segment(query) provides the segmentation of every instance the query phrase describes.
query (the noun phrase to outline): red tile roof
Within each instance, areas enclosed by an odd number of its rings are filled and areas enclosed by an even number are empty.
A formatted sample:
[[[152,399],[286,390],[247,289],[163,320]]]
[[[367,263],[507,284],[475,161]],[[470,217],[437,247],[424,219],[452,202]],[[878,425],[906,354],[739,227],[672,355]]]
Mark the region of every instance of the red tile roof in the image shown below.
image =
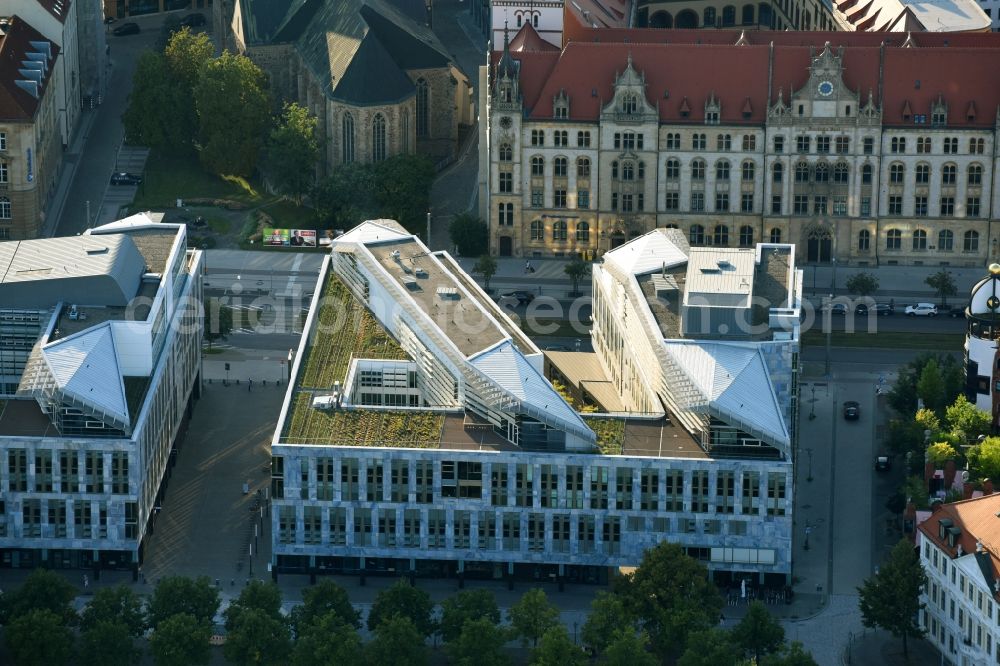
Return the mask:
[[[17,16],[11,16],[6,25],[0,24],[0,120],[29,121],[34,118],[40,102],[41,94],[38,99],[24,89],[17,85],[16,81],[25,78],[18,72],[28,51],[37,51],[29,42],[48,42],[51,53],[46,74],[42,82],[42,95],[50,79],[59,49],[54,43],[48,41],[37,31]]]
[[[530,22],[525,22],[517,33],[510,41],[509,47],[511,52],[529,52],[548,51],[557,52],[561,49],[553,44],[545,40],[539,35]]]
[[[597,121],[602,106],[612,100],[615,75],[624,69],[630,53],[637,72],[645,76],[647,100],[659,109],[660,120],[672,123],[704,123],[704,103],[714,91],[722,104],[721,122],[729,124],[762,124],[780,89],[787,103],[791,91],[800,89],[808,79],[810,62],[828,40],[836,53],[842,45],[843,81],[865,104],[870,89],[882,108],[884,125],[913,125],[912,114],[930,116],[932,103],[941,94],[949,106],[949,124],[970,127],[992,127],[1000,101],[1000,33],[920,33],[912,36],[915,48],[900,48],[907,35],[879,35],[868,33],[758,32],[746,34],[749,45],[734,46],[741,34],[735,31],[639,30],[606,30],[592,31],[601,41],[570,40],[561,53],[515,53],[514,60],[521,60],[521,88],[529,118],[552,118],[552,98],[563,89],[570,97],[570,119]],[[971,123],[965,115],[971,103],[979,112]],[[691,111],[687,119],[681,117],[681,107],[686,97]],[[619,32],[630,36],[629,42],[609,39]],[[909,103],[911,118],[904,120],[903,108]],[[642,41],[653,34],[659,38],[656,42]],[[748,118],[743,115],[748,104],[751,112]]]
[[[933,512],[930,517],[918,526],[921,533],[939,548],[953,557],[957,557],[957,546],[961,545],[963,554],[975,553],[977,540],[982,543],[992,562],[994,579],[1000,578],[1000,516],[1000,492],[976,498],[942,505]],[[939,538],[939,524],[942,519],[949,519],[961,532],[957,540],[955,549],[949,546],[947,540]]]

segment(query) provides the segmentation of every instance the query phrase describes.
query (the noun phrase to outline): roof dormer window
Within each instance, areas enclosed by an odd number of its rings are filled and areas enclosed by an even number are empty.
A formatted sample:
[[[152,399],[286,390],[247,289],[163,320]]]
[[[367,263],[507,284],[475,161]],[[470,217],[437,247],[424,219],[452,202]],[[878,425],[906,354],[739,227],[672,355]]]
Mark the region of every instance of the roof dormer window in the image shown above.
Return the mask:
[[[721,106],[713,92],[705,104],[705,123],[708,124],[715,125],[720,124]]]
[[[638,109],[638,98],[633,94],[626,94],[621,97],[621,112],[624,114],[631,115],[636,113]]]
[[[561,90],[553,99],[553,114],[554,118],[564,120],[569,118],[569,100],[564,90]]]
[[[939,95],[937,99],[932,106],[931,113],[931,118],[932,126],[938,127],[942,127],[947,124],[948,108],[942,96]]]

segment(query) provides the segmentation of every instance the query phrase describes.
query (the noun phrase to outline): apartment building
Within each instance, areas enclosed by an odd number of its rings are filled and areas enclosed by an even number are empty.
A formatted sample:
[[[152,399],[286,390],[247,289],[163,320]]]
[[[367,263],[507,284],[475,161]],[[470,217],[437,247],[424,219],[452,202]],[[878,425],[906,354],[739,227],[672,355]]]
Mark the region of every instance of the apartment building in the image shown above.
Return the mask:
[[[142,213],[68,238],[0,242],[0,429],[0,566],[17,568],[50,567],[131,568],[134,575],[140,563],[144,538],[153,526],[175,440],[197,394],[202,333],[201,285],[202,257],[200,251],[188,250],[185,225],[157,223]]]
[[[928,579],[922,599],[921,622],[926,632],[926,638],[942,653],[942,663],[958,666],[988,666],[1000,660],[1000,564],[997,548],[1000,531],[1000,495],[990,494],[981,497],[938,506],[927,520],[918,526],[917,541],[921,562]]]
[[[892,38],[866,33],[738,33],[730,31],[590,31],[587,41],[569,41],[562,51],[505,49],[494,57],[481,102],[489,122],[480,168],[488,207],[491,251],[501,256],[597,256],[655,228],[678,227],[694,246],[752,247],[759,242],[793,243],[800,262],[856,265],[981,265],[996,255],[998,235],[991,221],[1000,213],[997,199],[996,122],[1000,93],[989,81],[992,60],[1000,60],[1000,39],[991,34],[914,34]]]
[[[638,565],[645,549],[665,539],[680,543],[722,580],[744,576],[782,585],[791,579],[793,369],[801,278],[789,246],[763,247],[736,255],[724,266],[692,251],[677,233],[658,230],[609,254],[607,273],[595,273],[595,354],[544,354],[446,252],[432,252],[393,221],[369,221],[336,239],[321,272],[272,445],[273,573],[390,572],[469,577],[604,581],[613,567]],[[702,276],[701,292],[689,292],[688,338],[674,325],[686,305],[664,293],[662,306],[647,306],[641,290],[685,281],[688,274]],[[647,378],[635,365],[623,376],[615,370],[626,355],[627,335],[636,335],[637,352],[665,367]],[[569,404],[542,372],[557,373],[571,394],[586,391],[587,403]],[[722,334],[722,323],[748,316],[752,300],[754,332]],[[780,321],[787,309],[797,322],[785,332]],[[612,315],[611,298],[630,311]],[[753,297],[775,298],[774,312]],[[631,316],[640,317],[641,328],[626,326]],[[746,293],[751,280],[758,292]]]

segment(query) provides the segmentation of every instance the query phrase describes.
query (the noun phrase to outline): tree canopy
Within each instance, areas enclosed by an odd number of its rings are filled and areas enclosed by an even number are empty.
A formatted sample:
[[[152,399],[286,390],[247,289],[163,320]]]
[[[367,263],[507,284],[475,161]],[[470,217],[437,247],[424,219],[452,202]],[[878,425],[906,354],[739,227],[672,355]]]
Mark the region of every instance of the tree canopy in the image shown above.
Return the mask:
[[[895,411],[904,416],[912,415],[917,412],[918,383],[925,367],[931,360],[935,361],[943,383],[943,395],[941,399],[941,408],[952,403],[962,391],[964,386],[964,371],[959,361],[951,354],[929,352],[921,355],[899,368],[897,379],[888,396],[888,401]]]
[[[913,545],[904,537],[892,550],[887,560],[875,574],[866,580],[858,589],[860,596],[859,603],[864,626],[871,628],[882,628],[903,639],[904,655],[908,655],[907,639],[911,636],[918,637],[924,633],[918,621],[918,612],[923,606],[920,600],[920,593],[927,579]]]
[[[367,645],[365,651],[369,664],[397,664],[401,666],[426,666],[428,659],[427,649],[424,642],[424,637],[408,617],[396,614],[378,623],[374,631],[374,637]]]
[[[301,625],[292,655],[291,661],[294,666],[328,666],[332,664],[362,664],[363,650],[360,636],[354,627],[344,622],[342,616],[337,612],[332,610],[323,615],[311,617],[306,625]]]
[[[601,590],[591,603],[589,615],[581,630],[581,640],[595,654],[601,654],[611,642],[615,640],[619,632],[624,631],[634,633],[634,618],[627,612],[623,600],[618,596]]]
[[[481,275],[483,277],[485,290],[488,292],[491,278],[496,274],[498,268],[498,264],[495,258],[487,254],[480,256],[472,270],[473,274]]]
[[[745,654],[759,663],[763,656],[773,653],[780,649],[784,643],[784,630],[778,621],[774,619],[763,604],[758,601],[754,601],[750,605],[746,614],[730,632],[732,642],[743,650]]]
[[[849,292],[863,297],[869,296],[877,291],[879,287],[879,283],[878,279],[873,273],[867,272],[860,272],[851,276],[847,279],[846,286]]]
[[[587,661],[586,655],[581,648],[572,642],[565,627],[561,624],[556,623],[545,630],[536,648],[532,651],[531,666],[583,666]]]
[[[708,580],[707,571],[703,565],[685,554],[680,545],[662,542],[656,546],[645,551],[641,564],[632,574],[616,579],[616,592],[620,593],[630,614],[637,618],[649,636],[653,651],[662,658],[669,658],[683,653],[687,646],[687,639],[690,632],[713,627],[718,623],[723,603],[719,590]]]
[[[457,247],[458,254],[462,256],[477,256],[487,253],[489,249],[487,224],[477,216],[470,213],[461,213],[453,218],[448,229],[451,242]]]
[[[936,360],[932,359],[922,368],[916,387],[918,396],[926,407],[935,412],[941,412],[948,403],[948,397],[943,376]]]
[[[279,192],[292,197],[299,203],[314,182],[316,165],[319,158],[319,144],[316,134],[317,119],[309,113],[308,109],[296,103],[286,103],[278,123],[271,131],[266,151],[267,157],[265,170],[271,182]]]
[[[131,666],[141,660],[141,651],[135,645],[133,635],[127,625],[123,621],[110,620],[102,620],[94,624],[88,626],[81,635],[81,661],[84,666]]]
[[[94,595],[83,611],[81,618],[81,629],[85,631],[92,629],[101,623],[121,623],[131,636],[138,637],[142,635],[146,628],[146,617],[142,599],[126,585],[100,588],[95,591]],[[110,633],[106,628],[104,634]]]
[[[379,592],[376,597],[369,612],[367,623],[369,631],[376,631],[380,624],[387,621],[397,615],[408,619],[416,630],[424,637],[430,636],[435,631],[436,627],[432,617],[433,609],[433,603],[428,593],[411,585],[404,579],[400,579],[394,585]]]
[[[265,73],[247,57],[224,52],[220,57],[208,61],[194,87],[193,92],[199,127],[200,160],[208,171],[218,174],[248,176],[254,173],[266,129],[269,125],[271,104]]]
[[[501,614],[494,595],[491,591],[484,589],[474,589],[472,590],[463,590],[452,596],[445,599],[441,605],[442,610],[439,625],[439,632],[446,643],[456,640],[462,633],[466,623],[470,621],[486,620],[494,625],[500,624]]]
[[[227,660],[232,663],[248,666],[252,664],[280,666],[287,663],[291,645],[290,634],[287,622],[279,613],[277,618],[262,607],[265,603],[260,606],[248,605],[234,615],[227,614],[227,635],[223,650]]]
[[[187,613],[179,613],[169,616],[155,624],[155,629],[150,640],[150,651],[157,666],[185,666],[207,664],[210,659],[210,644],[211,630],[209,624]]]
[[[61,666],[68,663],[73,650],[74,637],[63,615],[55,613],[51,609],[39,606],[31,608],[24,613],[15,615],[6,627],[4,633],[7,646],[17,665],[24,666]]]
[[[234,600],[224,613],[227,631],[232,631],[239,621],[242,614],[252,610],[259,611],[271,619],[285,623],[285,619],[281,612],[281,592],[275,583],[253,580],[242,589],[238,598]]]
[[[741,651],[730,639],[729,631],[718,628],[696,630],[690,633],[688,640],[688,647],[677,662],[677,666],[715,666],[719,664],[736,664],[740,661]]]
[[[964,394],[959,394],[955,401],[945,409],[945,417],[951,431],[966,441],[975,441],[979,436],[989,434],[991,430],[991,415],[987,412],[978,408],[966,398]]]
[[[968,460],[976,478],[989,479],[1000,482],[1000,437],[987,437],[981,442],[969,448],[967,452]]]
[[[511,660],[503,648],[508,638],[507,632],[488,617],[482,617],[466,619],[457,637],[447,640],[445,650],[450,663],[460,666],[507,666]]]
[[[943,269],[932,274],[925,279],[925,283],[933,289],[934,289],[942,304],[946,304],[948,296],[954,296],[957,292],[957,287],[950,271]]]
[[[559,610],[550,603],[543,589],[533,588],[523,594],[520,598],[508,611],[510,623],[515,634],[525,643],[529,641],[536,647],[540,638],[551,628],[557,625],[559,620]]]
[[[576,256],[564,267],[564,271],[571,281],[573,285],[573,293],[578,295],[580,282],[589,276],[591,272],[591,264],[585,261],[581,258]]]
[[[162,622],[176,614],[187,614],[209,627],[218,610],[220,603],[219,592],[204,575],[196,579],[180,576],[162,578],[156,586],[148,606],[149,624],[155,628]]]
[[[656,666],[659,662],[648,650],[649,639],[645,632],[637,633],[633,629],[626,627],[615,632],[613,639],[606,647],[601,663],[611,666]]]
[[[320,620],[328,621],[331,614],[337,621],[357,630],[361,627],[359,612],[352,605],[346,591],[331,579],[322,579],[316,585],[306,588],[303,593],[303,603],[294,607],[290,616],[292,627],[296,636],[303,634],[313,622]]]

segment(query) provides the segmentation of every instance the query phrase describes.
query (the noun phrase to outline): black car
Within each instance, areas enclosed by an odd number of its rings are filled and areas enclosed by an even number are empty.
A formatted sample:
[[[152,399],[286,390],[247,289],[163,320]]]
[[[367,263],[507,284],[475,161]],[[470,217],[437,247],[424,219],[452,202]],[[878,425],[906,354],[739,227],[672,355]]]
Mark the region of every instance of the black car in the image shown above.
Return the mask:
[[[184,16],[180,21],[180,26],[197,27],[206,25],[206,17],[201,13],[194,13]]]
[[[879,316],[891,316],[894,312],[894,307],[888,303],[883,303],[867,304],[861,303],[856,306],[855,313],[858,316],[867,316],[870,311]]]
[[[843,406],[843,412],[845,420],[853,421],[860,419],[860,412],[859,403],[855,401],[846,401]]]
[[[535,296],[532,292],[521,290],[516,290],[510,292],[502,293],[501,298],[516,298],[521,305],[525,305],[529,304],[534,300]]]
[[[113,34],[116,36],[122,36],[138,34],[140,33],[140,28],[138,24],[133,22],[126,22],[113,29]]]
[[[133,185],[138,185],[142,183],[142,176],[137,175],[126,172],[120,172],[112,175],[110,182],[113,185],[122,185],[126,186]]]
[[[831,304],[827,304],[823,306],[823,310],[829,311],[833,315],[838,315],[845,316],[848,311],[848,306],[844,303],[833,303]]]
[[[952,318],[957,318],[965,316],[965,306],[959,306],[957,305],[946,308],[939,309],[939,314],[945,314]]]
[[[887,456],[878,456],[875,460],[875,470],[879,472],[888,471],[891,467],[891,459]]]

